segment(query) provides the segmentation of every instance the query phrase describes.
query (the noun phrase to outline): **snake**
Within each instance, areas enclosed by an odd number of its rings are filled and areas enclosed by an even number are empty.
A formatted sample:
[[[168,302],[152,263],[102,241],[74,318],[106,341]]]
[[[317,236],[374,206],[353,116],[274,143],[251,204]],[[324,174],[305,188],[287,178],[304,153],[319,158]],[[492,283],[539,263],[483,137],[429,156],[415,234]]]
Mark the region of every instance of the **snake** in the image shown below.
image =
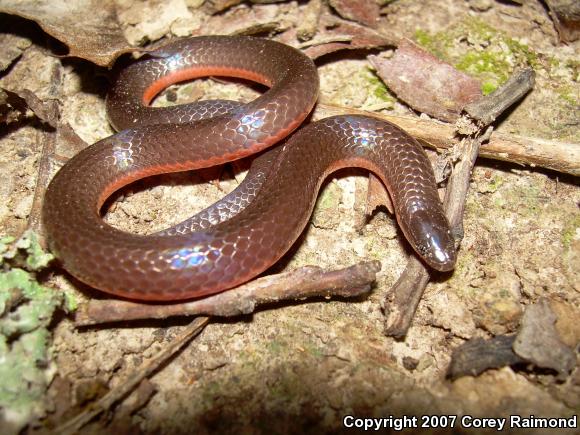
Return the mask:
[[[46,188],[41,217],[49,248],[67,272],[89,286],[122,298],[149,301],[177,301],[201,297],[237,287],[269,269],[292,247],[308,223],[323,181],[333,172],[344,167],[359,167],[373,172],[387,188],[399,227],[412,248],[429,267],[439,271],[452,271],[456,261],[456,251],[449,223],[443,211],[431,163],[419,142],[392,123],[368,116],[342,114],[302,125],[314,107],[319,94],[319,79],[315,63],[299,50],[273,40],[246,36],[204,36],[178,39],[141,57],[118,71],[106,99],[107,115],[118,132],[83,149],[60,168]],[[117,229],[103,220],[103,206],[113,193],[136,180],[155,175],[211,167],[257,154],[245,179],[229,195],[193,217],[159,233],[140,235]],[[221,76],[246,79],[266,86],[266,91],[247,105],[220,99],[156,108],[151,101],[171,84],[208,76]]]

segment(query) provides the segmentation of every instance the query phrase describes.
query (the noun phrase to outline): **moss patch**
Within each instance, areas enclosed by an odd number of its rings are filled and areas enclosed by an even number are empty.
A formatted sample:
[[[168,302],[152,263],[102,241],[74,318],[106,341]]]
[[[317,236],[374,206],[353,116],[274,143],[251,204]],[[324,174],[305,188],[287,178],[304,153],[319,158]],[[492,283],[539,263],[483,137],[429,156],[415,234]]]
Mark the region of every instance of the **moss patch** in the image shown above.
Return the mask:
[[[472,18],[466,18],[448,30],[439,32],[433,35],[420,29],[415,32],[414,39],[420,45],[436,56],[452,64],[458,69],[482,80],[482,93],[487,94],[492,92],[505,82],[516,67],[526,66],[537,67],[538,63],[537,54],[526,45],[497,30],[480,20]]]

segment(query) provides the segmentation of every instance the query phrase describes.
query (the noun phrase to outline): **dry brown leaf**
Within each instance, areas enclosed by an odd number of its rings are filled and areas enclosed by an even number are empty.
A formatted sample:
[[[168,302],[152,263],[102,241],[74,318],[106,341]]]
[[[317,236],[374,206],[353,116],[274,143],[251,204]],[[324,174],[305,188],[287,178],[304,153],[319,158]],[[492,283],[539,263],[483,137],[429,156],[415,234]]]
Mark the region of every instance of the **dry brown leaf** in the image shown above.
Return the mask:
[[[215,14],[226,10],[241,3],[244,0],[208,0],[203,4],[203,9],[206,13],[211,14]]]
[[[29,108],[35,114],[38,119],[56,129],[59,116],[58,108],[53,101],[43,101],[39,98],[31,91],[27,89],[12,91],[0,88],[0,122],[10,123],[27,116]]]
[[[206,0],[203,6],[203,10],[209,14],[214,14],[222,12],[226,10],[244,2],[244,0]],[[258,4],[281,3],[289,0],[250,0],[250,3]]]
[[[554,23],[559,35],[560,39],[565,42],[572,42],[578,40],[580,37],[580,2],[577,0],[546,0],[546,3],[549,7]]]
[[[119,55],[132,50],[125,38],[117,21],[114,4],[111,0],[0,0],[0,12],[18,16],[35,21],[47,33],[66,44],[69,48],[68,56],[80,57],[101,66],[110,66]]]
[[[296,28],[296,35],[300,41],[307,41],[313,38],[318,31],[320,18],[323,8],[323,4],[322,0],[310,0],[303,10]]]
[[[395,55],[390,59],[386,59],[375,56],[368,56],[369,61],[376,68],[377,73],[390,89],[394,91],[398,97],[415,109],[444,121],[452,122],[456,120],[464,107],[468,104],[482,97],[480,81],[473,78],[457,70],[452,66],[440,60],[422,49],[412,42],[406,39],[401,41]]]
[[[22,89],[17,92],[20,98],[24,100],[29,108],[33,111],[37,118],[54,128],[56,128],[60,114],[59,115],[58,107],[54,104],[54,100],[43,101],[31,91],[27,89]]]
[[[371,49],[395,45],[397,42],[395,38],[387,37],[372,29],[359,25],[335,19],[329,19],[327,15],[322,21],[326,29],[318,33],[317,37],[308,43],[309,46],[303,51],[310,57],[315,59],[326,54],[346,49]]]
[[[292,26],[280,8],[270,5],[258,5],[251,8],[244,7],[234,8],[227,11],[209,18],[198,31],[194,32],[195,35],[214,35],[218,34],[233,35],[251,35],[260,33],[275,32],[280,32]]]
[[[376,27],[378,22],[380,12],[379,5],[374,1],[346,0],[330,0],[329,3],[332,8],[342,17],[371,27]]]
[[[538,303],[528,306],[523,316],[520,330],[513,345],[515,353],[520,356],[540,367],[553,369],[557,371],[561,377],[565,377],[572,371],[576,364],[576,358],[574,352],[562,342],[555,327],[555,323],[557,319],[547,300],[541,299]]]
[[[201,17],[192,13],[185,0],[151,0],[146,2],[132,2],[117,5],[117,14],[118,20],[125,29],[124,34],[131,45],[141,45],[149,41],[156,41],[168,35],[174,35],[180,37],[187,37],[201,26]]]

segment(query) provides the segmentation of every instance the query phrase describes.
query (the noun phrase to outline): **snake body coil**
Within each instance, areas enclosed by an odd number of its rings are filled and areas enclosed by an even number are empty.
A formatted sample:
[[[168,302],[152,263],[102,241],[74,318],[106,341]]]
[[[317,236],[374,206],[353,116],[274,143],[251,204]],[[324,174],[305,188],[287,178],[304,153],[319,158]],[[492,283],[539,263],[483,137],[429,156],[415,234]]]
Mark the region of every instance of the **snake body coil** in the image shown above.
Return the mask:
[[[291,136],[282,147],[275,148],[256,159],[248,175],[240,187],[222,200],[190,219],[168,230],[147,236],[126,233],[104,223],[99,212],[103,203],[115,191],[133,181],[150,175],[209,167],[251,155],[269,147],[287,136],[301,124],[313,107],[318,93],[318,74],[312,61],[298,51],[286,45],[259,38],[211,36],[178,41],[162,48],[123,70],[106,99],[110,121],[120,132],[89,147],[74,157],[57,173],[47,189],[43,211],[43,219],[51,249],[70,273],[90,286],[124,297],[147,300],[180,300],[219,292],[246,282],[272,265],[290,248],[308,222],[320,185],[328,174],[342,167],[359,166],[374,172],[388,188],[401,229],[412,246],[429,265],[439,270],[451,270],[455,262],[455,251],[448,223],[442,211],[431,166],[421,146],[405,132],[390,123],[363,116],[337,116],[307,125]],[[266,85],[271,89],[246,105],[217,101],[163,108],[147,107],[155,95],[171,83],[208,75],[219,75],[246,78]]]

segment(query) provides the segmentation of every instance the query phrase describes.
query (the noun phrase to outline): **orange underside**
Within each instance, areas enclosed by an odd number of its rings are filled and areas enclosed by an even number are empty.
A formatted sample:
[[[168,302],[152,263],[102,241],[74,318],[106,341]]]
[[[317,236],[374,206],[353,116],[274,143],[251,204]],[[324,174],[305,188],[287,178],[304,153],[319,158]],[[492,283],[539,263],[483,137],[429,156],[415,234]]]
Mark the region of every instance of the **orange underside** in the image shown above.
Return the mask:
[[[165,76],[152,83],[145,91],[142,97],[142,101],[144,105],[149,105],[156,95],[169,86],[173,84],[190,80],[201,77],[218,76],[232,77],[250,80],[270,87],[272,83],[269,78],[255,72],[243,69],[223,66],[196,66],[176,71]]]
[[[301,117],[290,124],[287,128],[282,130],[268,141],[253,148],[241,149],[237,152],[203,161],[199,161],[194,164],[187,162],[180,164],[153,166],[136,171],[126,178],[122,178],[107,186],[100,194],[98,200],[98,211],[112,193],[136,180],[163,173],[175,172],[213,166],[248,156],[261,151],[266,146],[275,143],[285,137],[299,125],[308,113],[303,113]],[[195,66],[186,69],[180,70],[165,76],[152,83],[143,94],[142,99],[143,105],[149,105],[156,95],[169,86],[173,84],[197,78],[211,76],[221,76],[245,79],[271,87],[272,81],[267,77],[252,71],[238,68],[222,67]]]

